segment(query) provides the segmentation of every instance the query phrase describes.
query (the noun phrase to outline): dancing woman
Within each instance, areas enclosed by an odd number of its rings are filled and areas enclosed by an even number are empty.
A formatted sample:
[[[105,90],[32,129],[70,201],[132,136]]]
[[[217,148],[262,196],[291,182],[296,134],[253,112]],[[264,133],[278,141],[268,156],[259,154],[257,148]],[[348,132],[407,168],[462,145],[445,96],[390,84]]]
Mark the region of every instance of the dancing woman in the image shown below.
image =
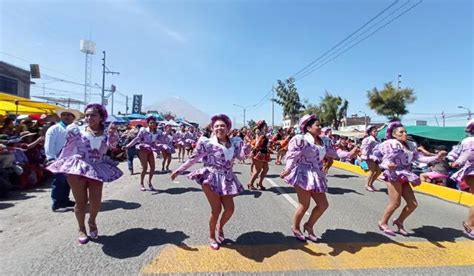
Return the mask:
[[[313,199],[316,205],[311,212],[309,219],[303,225],[303,230],[308,234],[307,238],[315,243],[318,239],[313,230],[314,226],[318,220],[327,209],[329,205],[326,194],[327,190],[327,179],[323,169],[323,164],[322,162],[326,155],[327,150],[320,136],[321,130],[321,125],[315,114],[303,116],[298,123],[302,134],[297,135],[291,139],[286,157],[286,164],[285,169],[280,175],[287,183],[295,188],[299,203],[294,215],[293,222],[292,231],[294,235],[298,240],[305,241],[306,237],[301,230],[300,225],[304,215],[310,205],[311,199]]]
[[[189,158],[193,151],[193,147],[197,141],[198,139],[197,133],[195,132],[193,127],[190,127],[188,132],[185,134],[184,139],[184,145],[187,155]],[[183,158],[184,160],[184,157]]]
[[[284,138],[281,142],[280,147],[277,152],[277,155],[275,164],[278,165],[282,165],[282,160],[283,158],[286,154],[287,153],[290,140],[294,137],[295,133],[293,128],[288,128],[287,132]]]
[[[361,159],[366,161],[370,172],[365,189],[370,192],[374,192],[375,190],[373,184],[382,172],[377,162],[371,158],[373,149],[381,142],[377,138],[378,131],[376,126],[369,126],[366,130],[367,137],[364,138],[361,145]]]
[[[155,170],[155,160],[154,151],[161,151],[162,146],[159,140],[162,134],[162,132],[157,129],[158,126],[155,117],[151,116],[146,119],[148,127],[142,127],[139,132],[137,136],[125,146],[125,150],[135,145],[138,152],[138,156],[141,163],[142,169],[140,180],[140,190],[145,192],[144,180],[147,173],[148,166],[150,168],[148,180],[148,186],[151,191],[155,191],[155,190],[152,184],[152,180]]]
[[[118,139],[118,134],[115,124],[110,125],[108,131],[105,130],[104,123],[107,117],[107,111],[101,104],[90,104],[85,107],[85,119],[87,126],[84,131],[80,131],[76,124],[72,124],[67,127],[67,141],[57,160],[46,168],[54,173],[62,173],[67,175],[67,181],[71,188],[76,203],[74,209],[79,228],[79,234],[78,239],[79,243],[84,244],[90,240],[87,234],[85,223],[86,211],[87,203],[89,203],[89,217],[88,221],[90,238],[94,239],[98,239],[98,230],[96,220],[101,204],[103,182],[111,182],[121,177],[123,173],[117,167],[117,163],[109,158],[106,154],[107,150],[116,146]]]
[[[410,184],[416,186],[421,183],[419,176],[411,171],[411,162],[418,161],[425,163],[430,163],[445,158],[446,152],[441,150],[437,156],[431,156],[429,157],[421,155],[417,150],[415,143],[407,140],[407,131],[400,122],[396,121],[390,123],[386,131],[386,141],[378,145],[374,148],[372,158],[380,163],[380,167],[384,169],[383,175],[388,190],[389,202],[378,224],[380,230],[387,235],[394,236],[395,232],[388,227],[389,219],[400,206],[402,197],[406,201],[406,205],[402,210],[398,218],[393,221],[393,225],[398,228],[398,233],[404,236],[409,235],[404,226],[404,222],[409,215],[416,209],[418,204],[412,188]]]
[[[163,135],[161,137],[161,143],[163,144],[162,155],[163,155],[162,170],[164,172],[168,172],[170,171],[169,167],[172,159],[172,154],[176,152],[174,147],[172,130],[171,125],[166,125],[165,128]]]
[[[469,186],[470,192],[474,194],[474,120],[470,120],[466,128],[466,132],[468,135],[468,137],[462,140],[460,147],[457,149],[459,150],[454,162],[450,165],[455,168],[462,167],[457,172],[453,174],[451,178],[458,182],[465,181]],[[463,226],[466,233],[470,238],[474,238],[474,206],[471,206],[469,210],[467,220],[463,222]]]
[[[180,129],[175,135],[176,146],[178,150],[178,162],[184,162],[185,148],[185,140],[187,136],[187,132],[186,127],[183,123],[180,127]]]
[[[209,244],[211,248],[215,250],[219,249],[220,245],[224,240],[224,226],[230,219],[234,211],[234,204],[233,197],[244,190],[241,183],[237,178],[233,171],[233,167],[234,159],[244,159],[249,152],[250,154],[250,148],[244,145],[243,140],[237,137],[229,138],[228,134],[232,126],[231,121],[228,116],[222,114],[211,117],[211,124],[213,131],[211,138],[201,137],[197,144],[195,153],[183,164],[171,174],[172,181],[180,174],[197,162],[202,158],[204,167],[191,172],[188,177],[201,185],[209,203],[211,208],[211,213],[209,221]],[[218,239],[216,239],[216,230],[218,233]]]
[[[323,170],[326,175],[327,175],[334,161],[334,159],[338,158],[338,157],[334,143],[332,133],[332,129],[328,127],[325,127],[321,129],[321,134],[320,136],[327,150],[327,156],[323,161]]]
[[[259,176],[259,181],[257,187],[261,190],[265,190],[265,187],[263,185],[263,181],[267,174],[269,169],[270,154],[269,145],[269,139],[267,136],[268,127],[265,121],[263,120],[257,122],[255,127],[256,131],[255,145],[252,151],[252,159],[254,168],[250,168],[253,172],[250,181],[248,185],[248,189],[255,189],[254,182]]]

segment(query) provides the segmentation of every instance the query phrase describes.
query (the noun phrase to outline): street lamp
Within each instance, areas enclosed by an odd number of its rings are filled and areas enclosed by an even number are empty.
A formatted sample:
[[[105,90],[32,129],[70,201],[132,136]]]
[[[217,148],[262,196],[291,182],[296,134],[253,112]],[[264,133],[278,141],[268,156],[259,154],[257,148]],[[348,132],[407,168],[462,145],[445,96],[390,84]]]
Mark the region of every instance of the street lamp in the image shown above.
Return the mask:
[[[256,106],[256,104],[247,106],[244,107],[244,106],[236,104],[233,104],[233,106],[234,106],[242,108],[243,112],[243,125],[245,128],[246,124],[246,111],[248,108]]]
[[[367,129],[367,114],[366,113],[362,111],[357,111],[360,113],[364,114],[364,117],[365,129]]]
[[[468,120],[471,120],[471,114],[472,114],[470,109],[466,107],[460,106],[458,106],[458,108],[467,110],[468,112]]]

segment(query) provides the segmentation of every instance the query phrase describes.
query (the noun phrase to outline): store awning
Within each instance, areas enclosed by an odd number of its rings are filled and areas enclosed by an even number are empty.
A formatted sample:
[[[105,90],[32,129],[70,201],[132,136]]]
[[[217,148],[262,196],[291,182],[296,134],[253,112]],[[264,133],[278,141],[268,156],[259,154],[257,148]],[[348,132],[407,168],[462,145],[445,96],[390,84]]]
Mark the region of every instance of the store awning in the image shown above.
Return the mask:
[[[59,106],[53,105],[41,102],[33,101],[29,99],[9,94],[0,92],[0,114],[7,114],[11,113],[16,114],[48,114],[55,113],[57,109],[62,108]]]
[[[406,128],[408,135],[416,136],[425,138],[430,139],[444,141],[458,142],[462,140],[466,137],[465,128],[463,127],[446,127],[424,126],[406,126]],[[378,132],[378,138],[384,138],[385,136],[386,128],[383,129]]]

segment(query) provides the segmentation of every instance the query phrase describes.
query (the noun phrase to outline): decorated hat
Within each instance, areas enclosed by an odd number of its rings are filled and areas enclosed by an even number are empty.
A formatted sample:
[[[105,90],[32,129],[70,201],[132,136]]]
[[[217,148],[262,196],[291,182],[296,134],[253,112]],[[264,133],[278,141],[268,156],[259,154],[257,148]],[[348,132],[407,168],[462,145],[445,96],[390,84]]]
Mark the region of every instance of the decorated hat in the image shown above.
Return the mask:
[[[268,125],[267,124],[265,120],[260,120],[258,121],[257,121],[255,126],[254,129],[261,129],[264,125]]]
[[[393,139],[392,133],[395,129],[399,127],[403,127],[403,126],[400,121],[393,121],[388,124],[388,125],[385,136],[386,139]]]
[[[314,114],[307,114],[300,118],[299,122],[299,126],[301,133],[303,133],[305,132],[305,128],[309,121],[314,120],[312,119],[317,119],[317,116]]]
[[[471,119],[467,124],[465,131],[469,133],[473,133],[474,131],[474,119]]]
[[[221,120],[224,122],[229,130],[232,128],[232,123],[230,119],[227,115],[223,114],[217,114],[211,117],[211,127],[213,127],[216,121]]]
[[[374,125],[369,125],[366,129],[366,134],[370,135],[371,131],[375,128],[375,129],[378,128]]]
[[[153,116],[150,116],[146,118],[146,121],[148,125],[151,121],[152,121],[156,122],[157,120],[157,118]]]

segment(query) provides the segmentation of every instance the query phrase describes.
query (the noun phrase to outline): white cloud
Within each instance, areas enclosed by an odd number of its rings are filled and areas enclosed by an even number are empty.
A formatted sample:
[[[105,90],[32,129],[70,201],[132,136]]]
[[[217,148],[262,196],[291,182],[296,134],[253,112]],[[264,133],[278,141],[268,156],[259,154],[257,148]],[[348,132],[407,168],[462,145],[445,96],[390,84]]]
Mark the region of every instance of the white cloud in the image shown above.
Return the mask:
[[[124,1],[106,0],[109,6],[113,6],[118,9],[126,13],[132,14],[135,18],[139,18],[145,25],[149,29],[155,32],[157,31],[178,42],[182,43],[186,43],[187,39],[183,35],[177,31],[167,26],[160,21],[154,14],[147,10],[137,1],[129,0],[131,1]]]

